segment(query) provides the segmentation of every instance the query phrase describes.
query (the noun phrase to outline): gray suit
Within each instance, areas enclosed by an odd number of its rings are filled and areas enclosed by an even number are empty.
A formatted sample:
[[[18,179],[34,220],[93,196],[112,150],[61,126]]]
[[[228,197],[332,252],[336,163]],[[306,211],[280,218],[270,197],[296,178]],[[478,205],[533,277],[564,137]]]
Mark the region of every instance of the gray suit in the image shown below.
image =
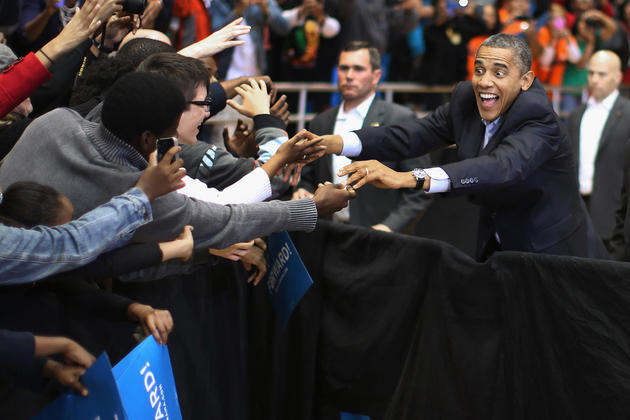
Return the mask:
[[[630,135],[630,100],[620,95],[614,103],[603,129],[595,161],[592,192],[587,206],[596,231],[608,247],[615,225],[615,211],[620,207],[624,165],[624,146]],[[576,162],[576,169],[579,168],[580,146],[580,126],[586,107],[586,103],[575,108],[569,116],[567,122],[569,135]]]
[[[370,226],[381,223],[386,225],[394,231],[401,232],[409,231],[426,210],[432,199],[422,191],[410,189],[393,190],[376,188],[370,185],[366,185],[360,189],[356,197],[350,204],[350,222],[357,225]],[[415,118],[413,112],[408,108],[395,104],[387,102],[375,97],[363,122],[363,127],[379,126],[397,124]],[[332,159],[330,155],[326,155],[320,159],[308,165],[303,169],[301,180],[298,187],[313,192],[319,182],[332,181]],[[329,134],[333,132],[339,107],[335,107],[317,115],[311,122],[309,127],[310,131],[318,135]],[[425,168],[431,165],[429,155],[408,159],[398,162],[382,162],[396,171],[409,171],[415,168]]]

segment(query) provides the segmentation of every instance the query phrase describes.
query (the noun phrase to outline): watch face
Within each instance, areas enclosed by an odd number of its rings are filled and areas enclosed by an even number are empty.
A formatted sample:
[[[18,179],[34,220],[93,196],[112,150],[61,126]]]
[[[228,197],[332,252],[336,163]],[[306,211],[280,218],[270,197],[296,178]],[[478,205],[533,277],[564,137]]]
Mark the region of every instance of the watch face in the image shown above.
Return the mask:
[[[416,168],[417,169],[413,169],[412,173],[416,180],[420,181],[421,179],[423,182],[426,177],[426,174],[424,170]]]

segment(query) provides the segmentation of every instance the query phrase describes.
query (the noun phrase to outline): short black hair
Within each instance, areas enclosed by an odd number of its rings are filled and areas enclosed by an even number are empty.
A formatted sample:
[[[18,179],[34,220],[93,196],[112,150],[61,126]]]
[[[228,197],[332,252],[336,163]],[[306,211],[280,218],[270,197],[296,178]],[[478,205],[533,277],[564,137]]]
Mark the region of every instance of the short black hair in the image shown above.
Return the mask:
[[[364,41],[351,41],[342,48],[341,52],[351,52],[360,50],[367,49],[369,54],[370,59],[370,63],[372,70],[376,70],[381,68],[381,56],[379,50],[374,45]]]
[[[521,71],[521,75],[525,74],[531,69],[532,59],[532,53],[526,41],[519,36],[502,33],[498,33],[487,38],[483,41],[479,48],[484,46],[494,48],[510,49],[514,53],[515,63]]]
[[[117,59],[129,64],[135,69],[147,58],[155,54],[162,53],[172,53],[176,52],[174,47],[164,42],[158,40],[147,38],[135,38],[124,44],[117,52],[116,57]]]
[[[149,57],[140,64],[137,71],[140,71],[158,74],[168,79],[176,85],[183,94],[187,101],[193,100],[197,87],[201,85],[208,86],[211,75],[210,72],[200,60],[175,53],[158,53]]]
[[[102,56],[85,68],[85,71],[76,81],[69,104],[75,106],[85,103],[95,97],[105,95],[114,82],[124,75],[135,70],[142,61],[151,55],[162,52],[172,52],[176,50],[173,47],[163,42],[152,39],[144,38],[135,38],[123,45],[114,57]]]
[[[51,226],[56,225],[59,219],[63,206],[61,199],[62,195],[57,191],[51,187],[33,182],[20,181],[12,184],[4,191],[2,201],[0,204],[0,216],[11,225],[29,228],[39,225],[46,225]]]
[[[161,135],[165,130],[173,125],[187,107],[187,103],[179,89],[170,81],[160,75],[141,72],[132,72],[122,77],[112,86],[104,100],[101,117],[103,125],[112,133],[127,143],[131,143],[147,130],[156,135]]]

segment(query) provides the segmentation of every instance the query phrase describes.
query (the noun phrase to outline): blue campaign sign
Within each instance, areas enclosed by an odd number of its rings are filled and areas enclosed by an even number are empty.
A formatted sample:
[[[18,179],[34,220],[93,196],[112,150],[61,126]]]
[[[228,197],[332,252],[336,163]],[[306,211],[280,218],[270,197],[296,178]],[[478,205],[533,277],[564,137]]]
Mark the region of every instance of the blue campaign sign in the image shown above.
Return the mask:
[[[302,298],[313,282],[287,232],[278,232],[269,236],[267,243],[268,254],[267,273],[267,286],[270,297],[282,326],[286,326],[291,313]]]
[[[133,350],[112,369],[113,374],[119,389],[123,405],[129,419],[182,420],[169,354],[167,346],[158,345],[153,336],[149,336]]]
[[[80,379],[89,391],[88,397],[83,397],[72,391],[65,393],[33,418],[39,420],[65,420],[88,419],[110,419],[123,420],[127,419],[121,400],[116,383],[113,376],[110,362],[107,354],[103,353]]]

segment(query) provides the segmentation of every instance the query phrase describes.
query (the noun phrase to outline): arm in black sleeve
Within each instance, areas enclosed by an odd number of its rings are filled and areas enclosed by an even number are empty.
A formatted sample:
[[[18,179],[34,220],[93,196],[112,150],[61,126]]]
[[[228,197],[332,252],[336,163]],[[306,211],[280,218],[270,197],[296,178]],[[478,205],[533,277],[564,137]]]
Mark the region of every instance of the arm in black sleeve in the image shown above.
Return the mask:
[[[162,253],[157,243],[134,243],[108,252],[101,255],[91,263],[71,271],[62,274],[60,278],[72,280],[88,279],[97,280],[117,276],[162,263]]]
[[[215,115],[226,107],[227,95],[222,85],[218,82],[214,82],[210,84],[208,89],[211,100],[210,112],[211,116]]]
[[[377,159],[383,161],[394,161],[423,155],[432,151],[452,144],[450,124],[450,104],[448,103],[439,107],[431,114],[423,118],[398,124],[381,127],[371,127],[356,131],[362,143],[362,152],[355,160]]]
[[[74,311],[78,314],[87,314],[96,315],[118,320],[124,320],[128,319],[128,307],[134,302],[125,297],[104,291],[93,284],[86,281],[73,279],[64,279],[55,280],[55,289],[67,310]]]
[[[0,330],[0,372],[15,384],[35,388],[39,387],[43,382],[42,378],[45,359],[35,358],[35,340],[33,334],[26,332],[17,332],[5,330]]]
[[[86,40],[73,50],[56,59],[49,70],[52,75],[51,79],[42,85],[30,96],[34,111],[32,116],[38,116],[58,107],[63,107],[68,105],[76,77],[79,72],[94,56],[88,51],[92,44],[90,40]]]

